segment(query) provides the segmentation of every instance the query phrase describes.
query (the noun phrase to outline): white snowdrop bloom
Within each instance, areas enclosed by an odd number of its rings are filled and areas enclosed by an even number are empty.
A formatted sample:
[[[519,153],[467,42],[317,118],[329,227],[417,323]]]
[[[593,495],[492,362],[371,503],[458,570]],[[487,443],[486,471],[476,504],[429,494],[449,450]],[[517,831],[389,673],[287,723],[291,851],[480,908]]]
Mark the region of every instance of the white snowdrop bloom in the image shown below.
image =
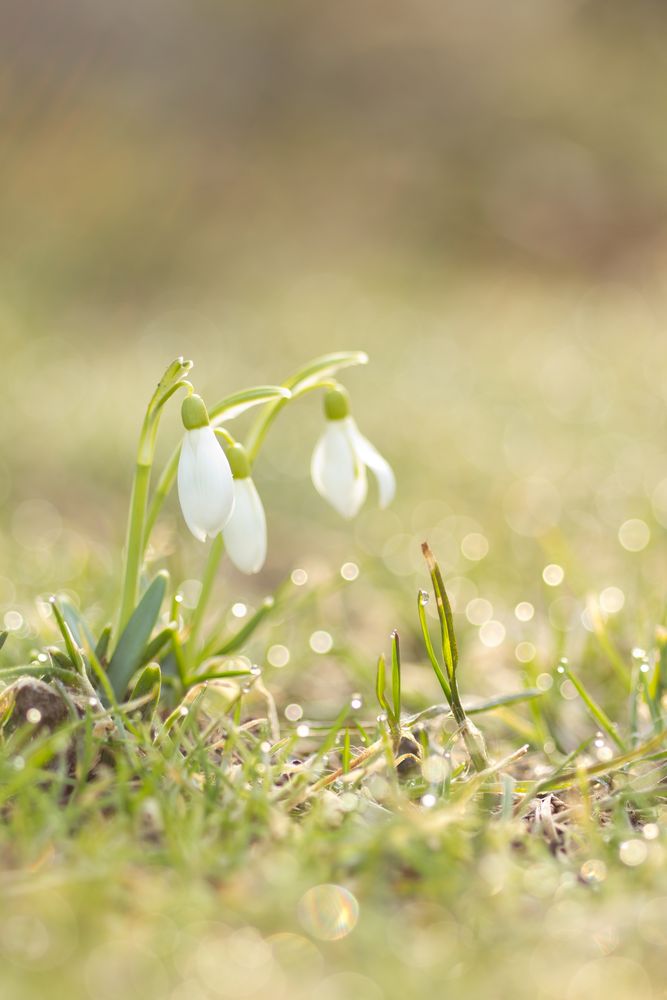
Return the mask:
[[[200,396],[192,395],[183,400],[182,417],[185,430],[178,466],[178,494],[183,515],[189,529],[196,538],[203,541],[220,533],[232,515],[234,504],[234,485],[230,465],[210,425],[206,408]]]
[[[235,500],[233,514],[223,530],[223,537],[226,550],[233,564],[243,573],[252,574],[259,572],[264,565],[267,549],[267,529],[265,512],[260,498],[250,474],[250,466],[244,448],[238,443],[229,449],[227,453],[234,476],[234,490]]]
[[[325,400],[326,427],[315,448],[311,463],[311,478],[316,489],[345,519],[353,518],[359,511],[367,495],[367,468],[375,475],[378,484],[380,508],[386,507],[393,500],[396,485],[393,471],[390,465],[370,442],[362,435],[350,413],[347,392],[341,387],[327,393]]]

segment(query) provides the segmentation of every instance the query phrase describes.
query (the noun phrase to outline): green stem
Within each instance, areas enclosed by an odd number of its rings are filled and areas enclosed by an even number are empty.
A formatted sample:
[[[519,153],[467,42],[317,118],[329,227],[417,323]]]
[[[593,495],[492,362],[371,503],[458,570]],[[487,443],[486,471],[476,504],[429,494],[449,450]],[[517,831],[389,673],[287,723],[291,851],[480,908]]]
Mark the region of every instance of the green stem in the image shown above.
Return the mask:
[[[177,473],[181,446],[180,442],[170,457],[161,474],[149,506],[145,522],[144,543],[147,544],[152,532],[161,509],[173,486]]]
[[[224,543],[222,533],[220,533],[212,540],[202,580],[202,588],[193,615],[188,642],[188,663],[195,654],[197,640],[212,591],[219,566],[224,550]]]
[[[145,522],[155,441],[155,428],[148,414],[142,430],[132,489],[124,558],[124,572],[117,634],[120,636],[136,605],[141,567],[143,561]]]
[[[276,400],[266,406],[249,432],[245,445],[250,463],[254,462],[266,436],[272,424],[286,404],[312,391],[335,388],[338,384],[335,380],[328,379],[310,383],[302,388],[293,388],[294,382],[293,378],[284,382],[284,387],[293,391],[291,397]]]
[[[191,362],[178,358],[168,368],[159,383],[148,405],[140,433],[135,471],[132,487],[124,557],[123,578],[120,604],[118,633],[119,638],[135,607],[139,588],[139,580],[147,536],[146,531],[146,518],[151,474],[154,457],[159,420],[164,406],[174,393],[183,388],[191,393],[192,385],[182,377],[191,369]]]
[[[488,766],[488,760],[481,735],[468,719],[461,701],[456,676],[456,672],[452,676],[451,691],[452,699],[451,704],[454,717],[464,741],[474,767],[477,772],[484,771]]]
[[[250,430],[245,445],[249,460],[252,464],[255,460],[268,431],[271,425],[285,405],[287,404],[288,400],[282,398],[267,405],[257,421]]]

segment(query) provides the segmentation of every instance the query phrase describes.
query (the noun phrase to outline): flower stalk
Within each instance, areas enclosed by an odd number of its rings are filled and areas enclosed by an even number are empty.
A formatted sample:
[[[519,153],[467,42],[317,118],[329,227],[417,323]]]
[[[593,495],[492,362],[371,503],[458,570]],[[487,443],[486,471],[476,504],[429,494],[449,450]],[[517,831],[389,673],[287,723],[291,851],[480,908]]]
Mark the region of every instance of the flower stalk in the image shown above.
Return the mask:
[[[136,604],[145,544],[146,517],[159,420],[165,403],[180,387],[192,391],[192,386],[184,377],[191,369],[193,363],[180,357],[168,367],[148,405],[140,434],[134,475],[132,485],[124,555],[118,634],[120,635],[128,621]]]

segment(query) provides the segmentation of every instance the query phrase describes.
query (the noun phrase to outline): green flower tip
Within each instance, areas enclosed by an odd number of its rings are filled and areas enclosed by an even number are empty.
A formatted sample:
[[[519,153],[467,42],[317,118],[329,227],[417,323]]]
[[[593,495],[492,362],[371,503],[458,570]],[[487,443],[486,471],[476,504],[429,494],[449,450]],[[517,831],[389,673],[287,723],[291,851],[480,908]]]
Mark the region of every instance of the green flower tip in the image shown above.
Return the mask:
[[[184,426],[186,430],[192,430],[207,426],[210,422],[207,410],[203,400],[199,395],[193,394],[186,397],[183,401],[181,410],[182,420]]]
[[[251,474],[250,464],[246,450],[240,443],[237,442],[225,449],[226,453],[234,479],[242,479],[249,478]]]
[[[342,386],[338,386],[328,391],[324,398],[324,409],[327,420],[341,420],[346,418],[350,413],[350,401],[348,391]]]

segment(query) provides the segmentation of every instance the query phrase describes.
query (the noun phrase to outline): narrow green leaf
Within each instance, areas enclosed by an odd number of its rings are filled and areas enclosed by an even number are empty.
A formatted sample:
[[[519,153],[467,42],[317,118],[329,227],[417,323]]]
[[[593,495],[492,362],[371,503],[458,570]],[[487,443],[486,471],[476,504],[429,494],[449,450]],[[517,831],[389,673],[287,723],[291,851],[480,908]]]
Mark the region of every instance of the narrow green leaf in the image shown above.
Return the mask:
[[[94,645],[92,635],[86,621],[76,607],[65,597],[60,597],[60,605],[64,618],[68,625],[77,644],[81,649],[84,645],[84,638],[87,639],[89,645]]]
[[[65,683],[79,688],[85,683],[77,672],[71,669],[71,665],[67,659],[68,667],[64,667],[50,663],[33,663],[26,665],[19,665],[0,669],[0,683],[9,683],[21,676],[50,677],[56,677]]]
[[[142,670],[132,691],[130,701],[146,700],[139,710],[140,717],[147,721],[152,719],[159,701],[161,689],[161,670],[158,663],[149,663]]]
[[[2,649],[7,639],[8,635],[8,631],[1,631],[0,634],[0,650]]]
[[[99,662],[102,663],[106,660],[112,634],[112,627],[109,623],[102,631],[95,647],[95,654]]]
[[[157,620],[165,594],[168,576],[165,571],[161,571],[150,584],[130,618],[119,640],[108,667],[108,676],[117,699],[122,697],[132,676],[141,664],[143,654]]]
[[[422,543],[422,549],[431,577],[436,598],[438,614],[440,620],[443,654],[450,679],[454,676],[458,665],[458,650],[456,640],[451,607],[439,566],[427,542]]]
[[[397,720],[400,720],[401,710],[401,674],[400,645],[398,632],[394,630],[391,635],[392,647],[392,695],[394,715]]]
[[[53,662],[63,669],[71,671],[75,671],[75,666],[71,659],[61,650],[56,647],[46,647],[46,651]]]
[[[521,691],[484,700],[465,705],[465,711],[467,715],[478,714],[494,710],[494,709],[524,702],[543,697],[544,692],[538,689],[526,689]]]
[[[86,675],[86,671],[85,662],[81,650],[76,642],[72,631],[66,621],[55,597],[52,597],[50,601],[57,624],[65,642],[67,653],[73,665],[80,674]]]
[[[389,715],[390,709],[385,695],[386,667],[385,658],[383,654],[378,659],[376,677],[376,694],[378,702],[383,710]]]
[[[526,689],[521,691],[476,702],[465,706],[466,715],[480,714],[511,705],[543,697],[544,693],[537,689]],[[448,715],[452,711],[450,705],[441,704],[431,706],[405,719],[406,724],[411,725],[442,715]]]
[[[229,655],[243,646],[256,630],[261,623],[271,612],[275,607],[276,603],[274,597],[266,597],[258,609],[248,620],[238,632],[224,642],[218,649],[214,655],[219,656]]]
[[[623,753],[627,751],[627,746],[616,730],[613,724],[600,705],[594,700],[581,681],[569,668],[565,668],[565,674],[577,691],[588,711],[590,715],[616,744],[620,751]]]
[[[435,653],[431,640],[425,613],[425,606],[430,596],[425,591],[420,590],[418,594],[418,614],[426,651],[439,683],[451,708],[451,701],[452,697],[450,685],[440,664]]]
[[[156,660],[166,645],[170,642],[177,627],[177,622],[171,622],[152,639],[145,648],[139,666],[143,666],[151,661]]]
[[[628,692],[632,692],[632,685],[631,672],[610,637],[604,620],[596,601],[591,596],[587,602],[587,610],[590,617],[594,633],[602,650]]]

